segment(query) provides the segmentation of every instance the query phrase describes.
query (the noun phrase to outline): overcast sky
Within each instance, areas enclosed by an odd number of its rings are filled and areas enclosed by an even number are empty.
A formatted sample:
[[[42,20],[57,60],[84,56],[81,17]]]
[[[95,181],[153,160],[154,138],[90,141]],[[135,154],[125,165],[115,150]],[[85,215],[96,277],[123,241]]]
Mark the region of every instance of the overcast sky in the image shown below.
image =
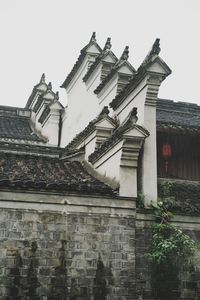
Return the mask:
[[[172,70],[172,74],[164,81],[160,89],[159,97],[181,101],[191,102],[200,104],[200,19],[200,0],[69,0],[0,0],[0,37],[1,41],[0,56],[0,79],[1,105],[24,106],[31,92],[34,85],[38,83],[42,73],[46,74],[47,81],[51,81],[54,90],[60,92],[60,100],[65,106],[66,102],[66,94],[59,87],[71,69],[79,54],[80,49],[88,42],[93,31],[96,31],[98,43],[103,46],[107,37],[111,37],[114,53],[119,56],[127,44],[130,48],[130,56],[129,61],[137,68],[149,50],[156,37],[161,39],[161,56]]]

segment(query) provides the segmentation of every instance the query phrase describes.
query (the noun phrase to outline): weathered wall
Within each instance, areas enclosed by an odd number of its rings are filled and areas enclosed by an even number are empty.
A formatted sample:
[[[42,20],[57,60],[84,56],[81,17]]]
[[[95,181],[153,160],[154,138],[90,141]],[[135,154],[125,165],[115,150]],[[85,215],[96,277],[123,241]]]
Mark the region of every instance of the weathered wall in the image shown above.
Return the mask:
[[[152,211],[140,209],[135,210],[135,200],[128,198],[115,198],[97,197],[59,195],[55,194],[49,195],[41,194],[0,192],[0,241],[0,300],[29,300],[122,300],[153,300],[158,299],[152,289],[155,280],[162,276],[162,272],[154,272],[153,267],[146,256],[151,242],[151,227],[154,222]],[[173,299],[191,300],[200,299],[200,254],[198,251],[191,266],[184,265],[178,275],[178,288]],[[196,242],[200,241],[200,218],[196,216],[177,215],[174,219],[174,225],[183,228]],[[173,282],[174,278],[169,279]]]
[[[172,224],[181,229],[195,241],[198,249],[195,254],[190,263],[186,263],[181,266],[180,269],[170,270],[167,276],[163,274],[163,270],[155,267],[149,260],[147,256],[151,242],[152,233],[151,228],[155,221],[152,211],[143,210],[139,210],[136,215],[136,229],[135,233],[136,241],[135,247],[136,255],[136,294],[138,299],[181,300],[195,300],[200,299],[200,217],[188,215],[176,215],[173,220]],[[160,298],[156,296],[160,289],[164,290],[164,296]]]
[[[123,213],[123,209],[117,208],[99,207],[94,211],[95,207],[77,207],[70,208],[71,212],[67,211],[66,205],[57,204],[58,208],[54,210],[49,203],[49,212],[40,204],[13,203],[2,201],[2,208],[0,212],[0,235],[1,239],[0,248],[0,299],[23,299],[39,299],[57,300],[72,299],[82,300],[97,299],[101,300],[112,299],[120,300],[124,299],[134,299],[135,263],[134,245],[135,241],[135,221],[130,209],[130,214]],[[101,200],[105,206],[107,200]],[[16,205],[16,210],[10,207]],[[88,206],[87,199],[84,200]]]

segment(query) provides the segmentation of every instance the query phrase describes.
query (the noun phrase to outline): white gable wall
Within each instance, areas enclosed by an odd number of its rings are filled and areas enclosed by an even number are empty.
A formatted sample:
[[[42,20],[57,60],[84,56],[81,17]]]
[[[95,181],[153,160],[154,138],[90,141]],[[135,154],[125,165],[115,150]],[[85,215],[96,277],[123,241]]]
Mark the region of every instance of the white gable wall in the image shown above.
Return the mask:
[[[87,57],[78,73],[74,78],[67,91],[68,93],[68,107],[66,108],[67,112],[67,117],[63,113],[63,124],[61,142],[62,147],[66,146],[75,136],[77,134],[83,130],[87,126],[89,122],[97,116],[100,111],[100,108],[98,104],[98,100],[96,96],[93,92],[95,88],[100,82],[100,67],[95,70],[94,74],[91,76],[93,80],[88,80],[87,84],[82,80],[87,71]]]

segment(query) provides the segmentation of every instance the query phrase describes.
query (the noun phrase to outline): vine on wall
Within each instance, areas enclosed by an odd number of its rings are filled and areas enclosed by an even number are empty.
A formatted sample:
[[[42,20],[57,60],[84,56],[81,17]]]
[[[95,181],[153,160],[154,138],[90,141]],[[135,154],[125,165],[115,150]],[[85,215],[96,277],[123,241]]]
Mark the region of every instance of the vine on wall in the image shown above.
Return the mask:
[[[159,201],[156,207],[153,207],[155,214],[156,220],[156,224],[153,225],[152,232],[152,238],[151,245],[149,251],[147,255],[150,260],[152,264],[152,286],[155,296],[163,300],[168,299],[172,300],[177,299],[180,295],[179,284],[180,286],[180,273],[182,265],[189,264],[191,263],[191,260],[197,248],[195,241],[193,240],[186,234],[181,230],[172,225],[170,221],[171,221],[174,216],[168,209],[167,203],[163,200],[164,201]],[[168,193],[171,188],[169,184],[164,185],[165,193]]]

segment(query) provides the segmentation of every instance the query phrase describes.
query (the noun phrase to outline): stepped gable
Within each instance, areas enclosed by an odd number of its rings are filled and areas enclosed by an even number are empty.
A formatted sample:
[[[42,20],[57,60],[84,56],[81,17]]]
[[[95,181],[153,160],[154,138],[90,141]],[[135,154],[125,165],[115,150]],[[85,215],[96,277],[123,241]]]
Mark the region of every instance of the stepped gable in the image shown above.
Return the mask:
[[[162,99],[158,99],[157,102],[156,118],[157,120],[157,130],[166,130],[170,129],[171,131],[175,131],[188,132],[195,133],[195,132],[199,134],[200,130],[200,107],[196,104],[181,102],[175,102],[171,100]]]
[[[99,94],[106,85],[114,76],[118,71],[122,65],[126,62],[131,70],[132,70],[134,74],[136,72],[134,68],[128,61],[129,54],[128,47],[129,46],[126,46],[120,58],[115,64],[112,68],[108,75],[107,75],[97,87],[94,91],[95,94]]]
[[[88,193],[106,195],[113,193],[110,187],[91,176],[85,169],[81,163],[76,161],[70,162],[65,162],[57,158],[41,156],[25,155],[7,153],[3,153],[0,158],[0,186],[6,188],[20,188],[25,189],[29,188],[35,190],[55,190],[61,192]]]
[[[25,106],[26,109],[29,109],[38,91],[42,92],[47,89],[48,86],[47,85],[45,81],[45,74],[43,73],[39,82],[39,83],[34,86],[31,94]],[[44,90],[42,89],[41,88],[42,85],[44,88]]]
[[[68,75],[63,83],[60,87],[63,88],[67,88],[67,87],[70,83],[76,73],[81,65],[86,56],[87,53],[87,49],[93,44],[97,47],[101,54],[102,50],[98,44],[97,45],[96,38],[96,34],[97,33],[93,32],[92,36],[89,42],[80,52],[80,54],[78,58],[71,71]]]
[[[94,62],[88,70],[84,77],[83,76],[83,81],[86,82],[98,65],[102,60],[104,58],[105,58],[108,53],[109,53],[113,56],[116,61],[117,61],[117,58],[114,53],[110,50],[111,48],[110,38],[108,38],[102,51],[96,58]]]
[[[142,63],[137,70],[137,71],[134,77],[130,81],[121,91],[112,101],[110,104],[110,108],[111,106],[114,110],[118,108],[119,106],[123,101],[136,87],[144,78],[145,74],[146,76],[146,71],[149,66],[152,62],[153,59],[159,55],[161,49],[160,48],[160,39],[156,39],[151,49]],[[170,75],[171,71],[167,65],[163,62],[163,63],[166,67]]]
[[[101,120],[106,117],[107,118],[116,126],[117,126],[117,124],[115,120],[108,116],[109,112],[109,111],[107,106],[105,106],[97,117],[90,122],[89,123],[85,128],[85,129],[75,136],[75,138],[65,147],[64,151],[65,153],[71,150],[76,148],[76,146],[80,144],[80,142],[86,138],[94,129],[95,131],[95,124]]]
[[[88,157],[88,160],[92,163],[93,163],[105,153],[110,149],[118,142],[123,138],[124,133],[130,129],[135,128],[136,128],[145,133],[145,135],[149,136],[149,134],[148,130],[141,126],[137,124],[136,125],[137,117],[137,108],[133,108],[129,114],[126,120],[118,127],[116,129],[113,133],[110,138],[109,138],[97,149]]]
[[[30,111],[22,108],[4,106],[0,106],[0,140],[5,141],[17,141],[15,140],[26,142],[42,143],[46,143],[46,142],[45,138],[40,137],[36,132],[34,132],[30,125]]]

